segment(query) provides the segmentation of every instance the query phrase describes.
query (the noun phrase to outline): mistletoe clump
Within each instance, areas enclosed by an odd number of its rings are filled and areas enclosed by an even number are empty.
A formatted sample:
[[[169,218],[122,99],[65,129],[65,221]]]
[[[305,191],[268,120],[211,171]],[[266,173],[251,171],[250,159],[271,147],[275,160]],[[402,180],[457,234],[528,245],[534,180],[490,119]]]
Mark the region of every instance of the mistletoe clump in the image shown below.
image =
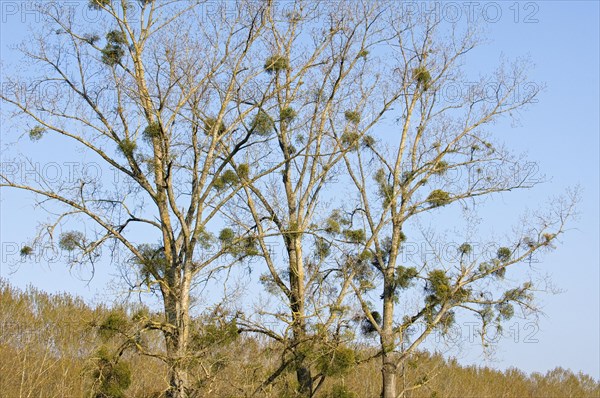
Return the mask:
[[[354,150],[358,149],[359,140],[361,135],[357,132],[351,131],[347,131],[342,134],[341,138],[341,142],[343,146],[349,150]]]
[[[266,60],[264,66],[265,71],[269,73],[274,73],[282,71],[289,69],[289,59],[281,55],[273,55]]]
[[[219,177],[214,180],[213,186],[217,191],[221,191],[227,187],[236,185],[239,183],[239,179],[238,175],[235,171],[228,169],[223,172]]]
[[[97,41],[101,40],[99,39],[101,38],[97,35],[93,34],[85,34],[83,37],[84,41],[91,45],[95,45]]]
[[[252,122],[251,127],[252,131],[256,133],[261,136],[266,136],[270,134],[274,130],[275,126],[273,119],[264,111],[260,110],[255,117]]]
[[[380,169],[375,173],[374,179],[378,186],[378,193],[383,200],[384,207],[387,207],[391,202],[393,198],[393,186],[388,182],[388,178],[386,173],[384,169]]]
[[[241,237],[236,234],[232,228],[225,228],[220,231],[218,238],[224,251],[232,256],[240,258],[259,255],[256,238],[252,236]]]
[[[125,138],[118,143],[119,149],[125,156],[132,156],[134,151],[136,150],[137,146],[136,142],[128,138]]]
[[[446,205],[450,203],[451,199],[449,193],[439,189],[436,189],[430,193],[426,200],[430,205],[434,207],[438,207]]]
[[[224,229],[220,231],[219,236],[218,238],[221,243],[225,245],[230,245],[233,241],[235,239],[235,235],[234,231],[230,228],[224,228]]]
[[[362,229],[357,229],[353,230],[349,229],[345,229],[343,233],[345,238],[350,242],[352,243],[356,243],[357,244],[365,241],[366,239],[366,235],[364,230]]]
[[[129,325],[129,321],[124,313],[115,311],[110,313],[102,322],[98,327],[98,334],[103,340],[107,340],[124,331]]]
[[[111,1],[112,0],[89,0],[89,2],[88,6],[93,9],[98,10],[99,10],[106,7],[110,5]]]
[[[296,111],[293,108],[289,107],[285,107],[287,108],[283,108],[280,112],[280,120],[283,122],[288,123],[292,121],[297,115]]]
[[[46,129],[41,126],[36,126],[29,131],[29,136],[32,141],[37,141],[41,139],[43,135],[46,131]]]
[[[451,290],[450,281],[448,277],[444,271],[439,269],[429,272],[428,277],[428,285],[426,289],[430,295],[428,297],[431,302],[440,303],[450,298]]]
[[[441,161],[437,162],[433,169],[433,173],[438,175],[442,175],[446,173],[449,167],[448,163],[445,161]]]
[[[59,238],[59,247],[64,250],[69,251],[73,251],[83,246],[84,236],[82,232],[76,231],[66,232],[61,234]]]
[[[247,163],[241,163],[243,164],[239,164],[237,168],[237,172],[239,177],[244,180],[248,179],[250,171],[249,166]]]
[[[102,55],[101,59],[103,63],[109,66],[113,67],[118,64],[120,64],[123,57],[125,53],[123,47],[126,43],[126,38],[124,34],[119,31],[114,30],[107,33],[106,37],[107,43],[105,47],[101,51]]]
[[[497,252],[497,257],[500,261],[505,262],[509,260],[510,260],[511,254],[512,254],[510,249],[506,247],[500,247]]]
[[[24,245],[20,250],[20,254],[22,257],[26,257],[30,256],[33,252],[33,248],[27,245]]]
[[[215,118],[209,117],[204,120],[204,126],[203,130],[206,135],[211,135],[214,131],[217,123],[217,119]],[[226,127],[223,121],[221,121],[216,131],[218,135],[222,135],[226,130]]]
[[[426,66],[419,66],[413,70],[413,77],[417,82],[417,84],[421,86],[423,90],[427,90],[429,87],[431,79],[431,75],[429,71],[424,67]]]
[[[461,255],[467,255],[471,253],[472,251],[472,246],[468,243],[464,243],[459,246],[458,250]]]
[[[315,241],[315,249],[317,257],[321,260],[325,259],[327,257],[331,254],[331,244],[328,243],[324,238],[320,237],[318,237]]]
[[[161,128],[160,124],[157,122],[152,122],[154,123],[150,123],[144,130],[143,133],[144,137],[150,141],[154,138],[160,136],[162,131]]]
[[[208,347],[225,346],[234,342],[239,337],[239,331],[236,320],[237,319],[228,320],[221,319],[207,324],[198,330],[192,333],[191,340],[192,344],[197,348],[200,349]]]
[[[356,124],[360,123],[361,117],[360,119],[360,115],[357,111],[353,111],[349,110],[344,112],[345,120],[351,123]]]
[[[370,135],[365,135],[362,140],[362,145],[367,148],[373,149],[375,145],[376,142],[374,137]]]
[[[408,288],[413,280],[417,277],[418,273],[417,269],[414,267],[410,267],[398,266],[396,270],[395,286],[404,289]]]
[[[373,334],[377,330],[376,328],[368,317],[365,317],[362,321],[361,326],[361,330],[363,334],[368,336]],[[382,318],[380,313],[376,311],[372,311],[370,314],[373,319],[378,326],[381,326],[382,322]]]

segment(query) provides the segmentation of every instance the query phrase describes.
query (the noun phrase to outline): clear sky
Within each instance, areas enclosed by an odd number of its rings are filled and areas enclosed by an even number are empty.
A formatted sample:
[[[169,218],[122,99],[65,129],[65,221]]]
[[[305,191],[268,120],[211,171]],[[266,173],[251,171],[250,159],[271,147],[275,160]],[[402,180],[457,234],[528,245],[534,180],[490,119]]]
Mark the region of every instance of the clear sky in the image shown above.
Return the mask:
[[[556,251],[542,257],[538,269],[548,273],[556,286],[563,292],[556,295],[541,295],[540,300],[546,316],[541,318],[536,328],[523,321],[509,322],[508,326],[519,330],[519,339],[502,339],[492,365],[502,368],[514,366],[529,372],[546,370],[559,366],[585,372],[600,379],[600,332],[599,183],[600,121],[599,6],[598,1],[476,2],[438,2],[427,5],[420,1],[412,3],[418,7],[437,7],[441,17],[449,19],[477,17],[483,23],[489,43],[474,54],[474,62],[466,67],[470,70],[488,69],[498,62],[500,55],[510,58],[529,56],[535,65],[530,80],[545,83],[546,88],[539,98],[539,102],[522,115],[520,125],[501,124],[496,127],[504,133],[506,144],[517,152],[527,152],[530,159],[539,163],[540,171],[550,177],[550,182],[529,192],[504,196],[495,202],[485,221],[491,224],[500,222],[522,204],[533,206],[551,196],[577,184],[583,188],[579,220],[573,224]],[[39,208],[34,208],[30,195],[2,190],[0,206],[1,217],[0,234],[1,252],[0,275],[21,288],[29,284],[48,291],[65,291],[82,296],[91,301],[108,299],[112,291],[109,281],[116,276],[116,270],[97,267],[95,278],[89,283],[81,280],[90,272],[67,269],[49,255],[24,263],[17,269],[8,267],[18,256],[15,250],[31,238],[38,222],[47,217]],[[1,35],[0,48],[3,65],[15,61],[10,47],[26,37],[26,24],[36,22],[34,13],[29,12],[26,2],[1,0],[0,20]],[[40,147],[40,167],[52,172],[48,162],[55,161],[60,163],[79,160],[82,154],[68,154],[65,159],[56,157],[62,148],[49,142]],[[470,350],[463,358],[463,363],[482,363],[477,350]],[[3,165],[14,148],[7,150],[4,139],[2,145]],[[3,112],[1,138],[5,138],[7,121]]]

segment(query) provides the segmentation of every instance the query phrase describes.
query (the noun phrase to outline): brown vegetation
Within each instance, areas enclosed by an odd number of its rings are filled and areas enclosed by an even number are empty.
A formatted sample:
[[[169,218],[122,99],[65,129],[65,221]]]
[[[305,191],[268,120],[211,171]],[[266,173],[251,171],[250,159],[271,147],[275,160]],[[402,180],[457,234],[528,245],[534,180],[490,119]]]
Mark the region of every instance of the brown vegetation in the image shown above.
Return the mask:
[[[139,313],[139,309],[110,308],[103,306],[91,308],[80,299],[67,294],[51,295],[32,288],[22,291],[10,286],[6,281],[0,281],[0,390],[5,397],[159,397],[168,387],[168,371],[160,361],[124,353],[120,361],[130,369],[131,383],[121,394],[103,395],[97,393],[97,363],[99,347],[107,344],[99,330],[116,313]],[[484,367],[462,366],[452,359],[446,360],[440,355],[421,352],[410,358],[400,378],[401,386],[416,386],[404,396],[412,397],[599,397],[600,383],[585,375],[558,368],[544,374],[536,373],[529,375],[513,368],[504,372]],[[277,366],[280,353],[275,346],[252,335],[243,334],[223,344],[213,344],[205,356],[205,366],[221,369],[212,379],[197,374],[200,383],[199,397],[250,397],[262,380]],[[370,348],[354,346],[351,357],[354,361],[346,371],[327,380],[317,396],[324,397],[377,397],[380,392],[380,369],[376,361],[357,362],[368,356]],[[295,382],[293,372],[288,372],[269,388],[257,395],[267,397],[294,397]],[[108,344],[108,350],[114,349],[119,338]],[[160,336],[156,334],[154,344],[162,344]],[[211,329],[202,324],[201,330]]]

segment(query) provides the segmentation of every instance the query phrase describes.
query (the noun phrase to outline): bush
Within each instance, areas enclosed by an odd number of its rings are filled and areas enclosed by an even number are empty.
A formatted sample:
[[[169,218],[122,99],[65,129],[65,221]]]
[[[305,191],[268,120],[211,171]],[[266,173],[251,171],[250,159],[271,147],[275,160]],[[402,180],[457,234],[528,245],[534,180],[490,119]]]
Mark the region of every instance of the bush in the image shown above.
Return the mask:
[[[317,364],[318,370],[326,376],[338,376],[347,373],[356,363],[356,359],[354,350],[350,348],[342,346],[338,346],[332,351],[327,351],[318,358]]]
[[[357,394],[351,391],[346,387],[342,385],[337,384],[332,387],[331,391],[326,394],[324,398],[358,398]]]
[[[96,354],[96,364],[97,368],[92,375],[99,383],[93,396],[96,398],[125,398],[125,390],[131,385],[131,372],[129,364],[118,360],[110,355],[105,347],[101,347]]]

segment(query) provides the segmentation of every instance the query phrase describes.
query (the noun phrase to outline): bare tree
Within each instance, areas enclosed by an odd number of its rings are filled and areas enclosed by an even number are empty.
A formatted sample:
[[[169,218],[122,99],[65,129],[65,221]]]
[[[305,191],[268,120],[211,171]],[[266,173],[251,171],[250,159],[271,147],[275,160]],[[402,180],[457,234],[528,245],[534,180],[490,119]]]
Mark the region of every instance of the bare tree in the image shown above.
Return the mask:
[[[269,101],[265,102],[261,111],[272,138],[270,145],[260,152],[248,151],[255,164],[276,164],[274,171],[244,187],[239,204],[234,207],[234,223],[256,231],[256,238],[268,271],[260,277],[268,291],[281,300],[274,309],[262,307],[259,315],[264,315],[260,321],[246,320],[244,330],[263,333],[281,343],[288,355],[284,355],[280,366],[263,384],[262,388],[271,383],[288,367],[295,369],[299,395],[309,397],[315,394],[333,367],[323,364],[332,362],[344,350],[341,335],[348,320],[344,305],[352,277],[352,271],[339,265],[331,254],[333,241],[326,236],[327,225],[322,222],[331,198],[322,199],[323,193],[332,187],[340,176],[338,164],[346,153],[361,145],[361,137],[389,112],[392,106],[400,97],[401,91],[392,79],[386,80],[396,68],[381,55],[388,40],[394,36],[382,17],[387,8],[379,4],[368,5],[355,3],[329,4],[325,2],[303,3],[298,1],[287,15],[282,15],[281,9],[273,8],[265,36],[273,55],[264,66],[271,75]],[[283,254],[274,253],[272,247],[283,248]],[[349,236],[356,232],[349,227],[344,232]],[[283,333],[277,333],[278,325],[284,323]],[[269,319],[274,328],[266,326],[265,319]]]
[[[96,262],[101,247],[125,250],[131,258],[130,287],[135,291],[159,294],[164,310],[164,319],[146,321],[141,328],[162,331],[165,341],[165,353],[150,352],[138,344],[140,352],[163,359],[170,369],[168,397],[182,397],[192,393],[192,380],[188,371],[201,354],[190,352],[190,299],[194,286],[218,270],[255,254],[245,248],[244,230],[223,246],[210,231],[209,223],[218,222],[222,206],[241,188],[237,175],[229,166],[236,153],[264,140],[257,127],[248,121],[269,97],[279,94],[263,76],[264,49],[259,39],[266,27],[265,8],[261,3],[242,2],[225,18],[209,18],[200,2],[176,2],[91,0],[88,6],[99,11],[104,19],[92,26],[82,19],[80,10],[45,4],[39,9],[49,23],[19,49],[35,69],[20,77],[5,78],[10,89],[2,93],[2,100],[18,125],[28,125],[31,140],[66,140],[119,175],[118,183],[112,184],[105,178],[80,178],[58,181],[41,178],[25,182],[8,173],[2,174],[0,186],[36,193],[41,204],[56,216],[40,228],[34,243],[57,242],[62,249],[74,252],[73,263]],[[59,93],[53,97],[36,95],[50,83]],[[68,231],[61,228],[80,221],[84,230]],[[28,246],[22,249],[22,255],[30,255],[32,248]]]
[[[381,397],[395,398],[421,385],[406,386],[398,393],[397,375],[406,360],[435,329],[448,330],[460,310],[477,314],[483,326],[482,341],[486,346],[486,327],[510,318],[516,304],[525,310],[532,310],[534,286],[529,280],[519,286],[504,280],[506,269],[529,258],[534,252],[551,247],[556,238],[564,231],[565,223],[573,214],[576,195],[557,202],[546,214],[537,214],[529,219],[505,242],[501,242],[492,258],[476,250],[469,241],[456,245],[454,261],[435,249],[438,237],[434,234],[423,232],[434,254],[428,259],[417,258],[411,265],[402,254],[407,229],[416,229],[414,222],[447,207],[460,206],[464,210],[473,211],[479,198],[513,190],[531,188],[542,181],[535,168],[493,141],[498,139],[486,130],[503,115],[511,115],[534,101],[540,87],[527,82],[525,62],[500,66],[495,73],[467,86],[460,67],[470,50],[479,43],[471,26],[462,32],[432,19],[418,24],[410,21],[405,25],[395,25],[397,42],[391,46],[398,60],[403,92],[394,138],[369,139],[369,145],[345,156],[348,173],[356,188],[360,203],[352,210],[365,232],[365,244],[348,257],[356,273],[352,287],[364,312],[363,332],[379,336],[383,380]],[[444,89],[451,84],[464,84],[460,98],[448,98]],[[372,291],[379,286],[381,290],[381,311],[371,305]],[[439,224],[433,231],[445,228]]]

